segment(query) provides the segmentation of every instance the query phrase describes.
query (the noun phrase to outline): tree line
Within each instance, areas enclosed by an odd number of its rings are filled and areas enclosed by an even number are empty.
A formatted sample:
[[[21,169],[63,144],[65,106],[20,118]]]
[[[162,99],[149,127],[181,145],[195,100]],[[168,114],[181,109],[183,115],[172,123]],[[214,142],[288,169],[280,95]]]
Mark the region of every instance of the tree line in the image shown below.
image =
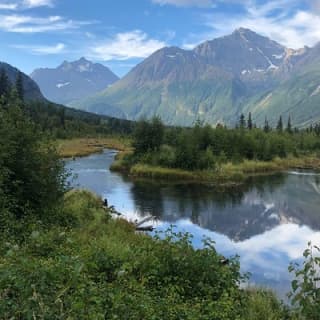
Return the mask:
[[[286,128],[284,128],[281,116],[275,129],[270,127],[267,120],[263,128],[259,128],[253,124],[251,113],[246,121],[244,115],[240,116],[239,123],[235,128],[231,129],[221,125],[214,127],[199,121],[191,128],[165,127],[159,118],[155,117],[151,120],[142,120],[137,123],[133,136],[135,152],[131,157],[130,161],[139,162],[173,168],[180,168],[188,170],[202,170],[215,168],[217,164],[229,161],[237,163],[246,160],[270,161],[277,157],[284,158],[291,154],[297,157],[306,153],[320,152],[320,126],[316,125],[307,129],[300,130],[292,127],[290,117]]]
[[[127,135],[132,133],[133,129],[133,122],[126,120],[118,119],[110,117],[97,115],[91,113],[70,108],[44,100],[38,101],[33,101],[25,99],[25,90],[23,80],[22,73],[18,72],[14,83],[11,82],[5,70],[1,68],[0,73],[0,103],[4,109],[10,103],[18,99],[24,114],[33,120],[39,127],[43,131],[48,133],[53,139],[57,138],[60,139],[76,137],[104,135],[117,134],[122,134]]]

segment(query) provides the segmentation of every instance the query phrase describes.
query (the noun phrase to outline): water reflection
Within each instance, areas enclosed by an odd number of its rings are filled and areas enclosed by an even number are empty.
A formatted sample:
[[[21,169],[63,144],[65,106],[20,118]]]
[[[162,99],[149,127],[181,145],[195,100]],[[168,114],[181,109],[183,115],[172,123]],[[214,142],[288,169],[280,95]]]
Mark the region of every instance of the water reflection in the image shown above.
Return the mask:
[[[199,185],[175,184],[165,184],[157,182],[143,181],[134,181],[109,171],[108,166],[112,163],[115,152],[107,151],[101,155],[96,155],[68,162],[67,166],[78,175],[76,182],[78,187],[87,188],[108,199],[109,203],[113,205],[130,219],[140,218],[150,214],[158,217],[159,221],[158,229],[163,230],[174,224],[179,231],[187,231],[194,235],[193,242],[195,246],[199,247],[204,236],[208,236],[214,240],[219,251],[226,255],[240,254],[242,270],[252,272],[252,282],[273,287],[282,296],[289,288],[289,278],[287,267],[290,261],[300,258],[307,242],[311,240],[315,243],[320,243],[320,217],[319,209],[320,205],[320,176],[312,173],[292,172],[291,173],[251,179],[243,186],[230,189],[223,189]]]
[[[172,223],[181,218],[186,218],[191,220],[195,224],[207,229],[225,234],[233,240],[240,241],[261,233],[274,227],[279,224],[279,219],[274,213],[274,203],[261,199],[262,195],[268,194],[272,195],[276,187],[282,185],[287,177],[281,175],[270,178],[265,178],[250,182],[244,186],[230,189],[224,189],[204,186],[202,185],[163,185],[142,181],[136,181],[131,188],[131,192],[136,209],[141,216],[149,214],[155,215],[160,219]]]

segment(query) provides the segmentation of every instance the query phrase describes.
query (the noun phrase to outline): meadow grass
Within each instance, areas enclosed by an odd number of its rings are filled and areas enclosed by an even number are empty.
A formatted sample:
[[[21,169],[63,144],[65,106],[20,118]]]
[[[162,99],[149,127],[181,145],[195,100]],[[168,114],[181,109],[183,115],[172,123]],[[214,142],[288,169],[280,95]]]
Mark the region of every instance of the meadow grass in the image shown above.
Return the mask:
[[[81,157],[89,155],[94,153],[98,153],[102,152],[106,148],[122,151],[130,149],[130,145],[131,143],[129,138],[116,136],[109,136],[111,137],[85,138],[77,138],[73,139],[61,140],[56,141],[57,148],[59,153],[61,157],[66,158],[77,157]]]
[[[238,184],[244,182],[246,178],[254,176],[273,174],[291,169],[305,169],[320,170],[320,159],[315,156],[303,156],[299,158],[291,156],[284,158],[276,158],[271,161],[265,161],[245,160],[239,163],[228,162],[224,164],[217,165],[216,169],[191,171],[173,168],[169,168],[140,163],[131,165],[126,160],[126,156],[131,152],[120,152],[115,161],[111,166],[111,170],[121,172],[125,172],[133,177],[142,178],[147,178],[171,181],[183,181],[204,183],[227,184]]]

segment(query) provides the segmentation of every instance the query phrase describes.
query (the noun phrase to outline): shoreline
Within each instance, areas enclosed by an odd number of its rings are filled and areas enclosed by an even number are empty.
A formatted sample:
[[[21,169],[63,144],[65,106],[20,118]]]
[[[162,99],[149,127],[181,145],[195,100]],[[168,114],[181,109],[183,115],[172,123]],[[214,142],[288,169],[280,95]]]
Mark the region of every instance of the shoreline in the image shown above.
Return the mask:
[[[78,157],[83,157],[88,156],[92,154],[96,154],[101,153],[106,149],[113,149],[118,151],[123,152],[130,149],[130,140],[127,138],[112,136],[109,137],[87,138],[78,138],[62,140],[58,140],[54,143],[56,143],[58,152],[61,157],[66,159]]]
[[[230,162],[219,166],[216,170],[193,171],[189,171],[178,169],[155,166],[139,163],[129,166],[125,166],[123,159],[127,152],[119,152],[110,168],[111,171],[127,174],[130,178],[140,178],[171,182],[170,181],[189,183],[207,184],[208,185],[212,184],[224,187],[229,187],[241,185],[248,179],[254,177],[265,176],[284,173],[289,170],[307,170],[320,171],[320,159],[314,156],[292,157],[282,158],[284,159],[276,158],[269,162],[246,160],[238,164],[234,164]]]
[[[299,157],[288,156],[287,158],[276,158],[270,161],[266,161],[244,160],[243,162],[236,164],[229,162],[217,166],[216,170],[190,171],[173,168],[169,168],[139,163],[129,166],[124,161],[124,157],[132,152],[131,142],[128,138],[112,136],[110,137],[86,138],[78,138],[56,141],[58,151],[61,157],[67,159],[78,157],[84,157],[93,154],[101,153],[106,149],[111,149],[119,151],[110,167],[111,171],[122,173],[127,175],[131,178],[148,179],[164,182],[191,183],[211,185],[215,185],[223,187],[235,187],[245,183],[247,179],[254,177],[265,176],[284,173],[289,170],[307,170],[320,171],[320,159],[314,155],[303,156]]]

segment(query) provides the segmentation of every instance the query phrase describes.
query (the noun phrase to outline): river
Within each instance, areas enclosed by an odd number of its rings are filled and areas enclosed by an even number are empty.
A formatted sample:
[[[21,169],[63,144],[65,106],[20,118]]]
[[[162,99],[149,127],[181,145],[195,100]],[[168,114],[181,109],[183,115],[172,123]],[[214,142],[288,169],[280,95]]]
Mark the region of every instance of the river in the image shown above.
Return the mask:
[[[241,271],[251,273],[250,285],[257,285],[274,289],[280,297],[285,298],[286,294],[290,289],[290,276],[287,270],[290,261],[301,261],[302,253],[309,241],[320,245],[320,175],[312,172],[299,172],[293,171],[283,174],[261,177],[252,179],[242,186],[226,190],[218,188],[193,184],[175,184],[161,183],[157,181],[135,181],[116,173],[110,172],[109,168],[116,154],[114,150],[107,150],[103,153],[67,161],[66,166],[75,176],[72,182],[74,187],[90,190],[103,197],[129,220],[140,219],[150,214],[158,218],[156,225],[156,230],[165,230],[175,224],[175,230],[187,232],[193,235],[193,243],[195,247],[201,247],[203,237],[209,237],[216,242],[216,250],[226,256],[240,255]]]

